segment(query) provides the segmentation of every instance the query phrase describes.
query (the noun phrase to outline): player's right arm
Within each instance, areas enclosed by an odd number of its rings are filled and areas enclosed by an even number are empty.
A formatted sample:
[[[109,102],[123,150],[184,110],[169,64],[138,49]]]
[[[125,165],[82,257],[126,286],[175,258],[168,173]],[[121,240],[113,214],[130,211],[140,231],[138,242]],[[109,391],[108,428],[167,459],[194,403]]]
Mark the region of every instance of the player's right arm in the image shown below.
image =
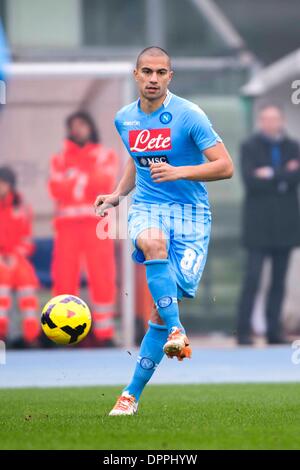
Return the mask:
[[[94,204],[95,210],[97,215],[104,216],[107,214],[106,211],[108,208],[115,207],[119,204],[120,198],[126,196],[133,190],[135,186],[136,170],[134,160],[130,157],[125,167],[124,173],[115,191],[111,194],[102,195],[98,195],[96,199]]]

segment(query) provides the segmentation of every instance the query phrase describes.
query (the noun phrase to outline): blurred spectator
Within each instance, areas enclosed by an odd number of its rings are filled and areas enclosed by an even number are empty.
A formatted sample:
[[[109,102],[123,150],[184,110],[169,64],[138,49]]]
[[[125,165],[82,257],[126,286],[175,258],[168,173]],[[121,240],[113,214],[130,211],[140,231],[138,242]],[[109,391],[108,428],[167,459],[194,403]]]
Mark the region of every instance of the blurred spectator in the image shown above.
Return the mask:
[[[31,222],[32,216],[30,208],[25,204],[22,197],[16,190],[16,177],[13,171],[8,167],[0,167],[0,224],[1,228],[0,233],[0,338],[5,340],[7,338],[9,325],[9,312],[12,306],[12,293],[16,290],[18,301],[18,305],[22,315],[22,330],[24,339],[26,343],[31,343],[35,341],[39,335],[40,331],[40,324],[37,317],[38,303],[36,292],[38,285],[38,281],[33,267],[27,258],[33,251],[33,245],[31,237]]]
[[[280,320],[285,281],[291,249],[296,246],[300,245],[300,218],[297,188],[300,181],[300,157],[298,144],[286,135],[284,127],[284,118],[281,110],[277,106],[269,105],[260,110],[258,118],[258,132],[252,136],[242,144],[241,153],[241,170],[246,192],[245,197],[243,219],[243,243],[247,250],[247,259],[244,283],[242,289],[238,307],[238,325],[237,332],[239,344],[251,344],[251,316],[262,270],[263,262],[266,257],[270,257],[272,264],[272,277],[266,306],[267,340],[270,345],[284,342]]]
[[[115,268],[114,243],[113,239],[99,240],[96,235],[96,229],[99,218],[95,216],[93,205],[96,196],[100,193],[111,193],[114,188],[118,171],[118,158],[115,152],[99,142],[98,132],[92,119],[87,113],[80,111],[71,115],[66,121],[67,135],[62,151],[52,157],[51,166],[51,174],[49,184],[50,192],[56,203],[54,252],[52,268],[53,286],[54,295],[65,294],[78,294],[81,268],[86,268],[92,304],[93,324],[93,331],[99,346],[108,346],[113,345],[115,332],[114,322],[116,289],[115,280]]]

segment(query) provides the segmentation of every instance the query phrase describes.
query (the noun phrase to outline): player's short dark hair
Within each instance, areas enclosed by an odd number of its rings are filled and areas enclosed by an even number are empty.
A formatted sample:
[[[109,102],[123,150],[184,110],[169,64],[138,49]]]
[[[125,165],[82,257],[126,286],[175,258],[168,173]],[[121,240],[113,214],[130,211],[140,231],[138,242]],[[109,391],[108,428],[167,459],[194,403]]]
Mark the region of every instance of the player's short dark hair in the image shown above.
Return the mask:
[[[160,55],[162,56],[166,56],[168,59],[170,67],[171,67],[171,61],[170,56],[166,50],[158,46],[149,46],[142,50],[137,57],[136,64],[136,68],[138,68],[141,57],[146,54],[158,56]]]
[[[89,141],[95,143],[99,143],[100,139],[99,132],[93,119],[90,114],[85,111],[80,110],[73,113],[67,117],[66,121],[66,125],[68,136],[68,138],[71,138],[70,133],[72,123],[75,119],[79,119],[83,121],[87,124],[90,129],[90,136]]]

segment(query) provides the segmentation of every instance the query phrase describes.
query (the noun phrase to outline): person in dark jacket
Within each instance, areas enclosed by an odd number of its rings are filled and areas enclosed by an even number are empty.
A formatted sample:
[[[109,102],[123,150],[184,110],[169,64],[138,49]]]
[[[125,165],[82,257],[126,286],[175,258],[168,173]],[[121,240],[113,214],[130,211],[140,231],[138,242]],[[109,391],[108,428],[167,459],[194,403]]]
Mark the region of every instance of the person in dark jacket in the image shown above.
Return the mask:
[[[267,331],[267,340],[269,344],[279,344],[285,342],[282,333],[280,318],[282,303],[284,296],[284,288],[289,259],[292,248],[300,245],[300,216],[297,190],[300,180],[300,155],[298,143],[286,135],[284,127],[284,117],[281,109],[273,105],[268,105],[261,109],[258,116],[258,131],[243,143],[241,149],[241,166],[242,176],[245,187],[245,197],[243,211],[243,231],[242,240],[247,252],[246,271],[238,307],[237,339],[239,344],[252,344],[251,333],[251,316],[265,258],[270,256],[272,264],[272,272],[271,285],[269,290],[266,309]]]

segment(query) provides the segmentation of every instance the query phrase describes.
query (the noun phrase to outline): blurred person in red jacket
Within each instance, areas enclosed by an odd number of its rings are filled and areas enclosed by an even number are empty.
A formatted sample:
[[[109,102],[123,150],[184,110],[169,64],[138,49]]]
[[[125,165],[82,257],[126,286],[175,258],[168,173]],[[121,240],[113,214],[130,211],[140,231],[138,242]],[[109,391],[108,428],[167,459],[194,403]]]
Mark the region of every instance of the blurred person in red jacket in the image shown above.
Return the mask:
[[[97,238],[96,229],[99,219],[95,214],[93,208],[93,203],[98,193],[111,193],[115,185],[118,169],[118,158],[114,150],[105,147],[100,141],[95,124],[89,114],[79,111],[68,117],[66,123],[67,136],[61,152],[53,156],[51,160],[51,174],[49,184],[50,193],[56,204],[54,251],[52,265],[53,295],[68,294],[78,295],[80,283],[80,273],[84,267],[87,275],[92,306],[93,324],[93,332],[99,346],[110,346],[114,344],[115,328],[114,324],[116,291],[115,272],[114,241],[110,239],[101,240]]]
[[[16,191],[16,177],[14,172],[9,167],[3,166],[0,170],[0,283],[0,339],[6,340],[9,327],[9,312],[12,306],[12,295],[15,290],[17,296],[19,308],[22,314],[22,331],[24,340],[28,344],[33,343],[39,335],[40,331],[40,323],[37,317],[37,313],[39,306],[36,291],[38,284],[38,280],[33,267],[28,258],[32,253],[34,249],[31,236],[32,232],[32,216],[31,209],[24,203],[22,196]]]

